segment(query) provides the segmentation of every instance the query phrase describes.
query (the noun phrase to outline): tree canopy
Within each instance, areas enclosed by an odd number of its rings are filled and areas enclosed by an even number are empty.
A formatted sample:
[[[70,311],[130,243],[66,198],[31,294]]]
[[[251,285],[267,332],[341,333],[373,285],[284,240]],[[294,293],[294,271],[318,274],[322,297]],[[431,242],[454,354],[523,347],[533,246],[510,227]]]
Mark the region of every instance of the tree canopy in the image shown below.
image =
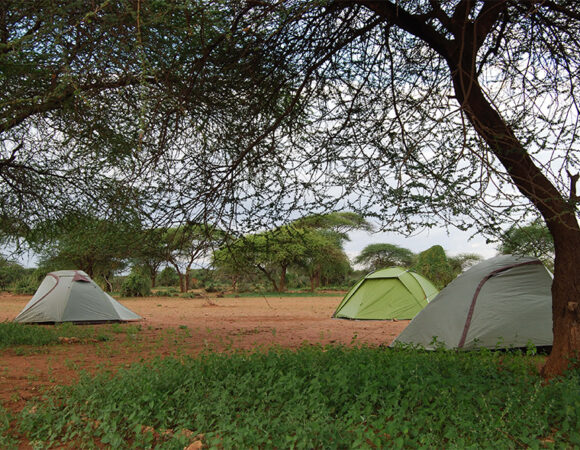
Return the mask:
[[[440,245],[435,245],[424,251],[419,254],[416,262],[413,267],[414,270],[427,278],[439,289],[445,288],[444,287],[457,276],[453,272],[452,268],[448,260],[444,250]]]
[[[347,231],[358,229],[370,229],[369,223],[359,215],[352,213],[334,213],[308,216],[295,220],[289,225],[275,228],[264,232],[246,235],[224,245],[219,251],[214,252],[213,262],[216,267],[232,276],[234,284],[251,270],[263,274],[273,287],[274,291],[281,292],[286,289],[286,279],[289,269],[303,272],[309,277],[311,290],[319,287],[322,276],[331,277],[338,274],[345,275],[350,269],[350,264],[343,250],[343,242],[348,239]]]
[[[408,249],[397,246],[397,245],[385,243],[379,243],[367,245],[354,260],[355,264],[363,264],[367,270],[372,271],[391,266],[396,266],[409,267],[413,264],[415,257],[414,253]]]
[[[554,245],[553,238],[545,225],[540,221],[533,221],[527,225],[521,226],[514,225],[503,234],[498,249],[502,254],[515,254],[536,256],[540,259],[553,271]]]
[[[84,271],[92,278],[99,278],[103,280],[109,280],[115,272],[119,272],[125,268],[132,254],[136,253],[139,241],[137,237],[140,231],[134,224],[100,219],[87,215],[75,215],[67,218],[60,226],[62,230],[52,244],[42,243],[37,249],[40,256],[40,264],[46,271],[68,269],[80,269]]]

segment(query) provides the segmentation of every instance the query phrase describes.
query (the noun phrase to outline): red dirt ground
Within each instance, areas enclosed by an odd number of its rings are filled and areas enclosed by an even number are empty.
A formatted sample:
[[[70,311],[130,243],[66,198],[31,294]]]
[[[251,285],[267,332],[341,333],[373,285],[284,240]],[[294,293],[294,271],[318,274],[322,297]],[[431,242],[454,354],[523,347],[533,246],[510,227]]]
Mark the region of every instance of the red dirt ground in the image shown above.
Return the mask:
[[[107,324],[93,326],[112,337],[110,341],[65,343],[42,347],[22,347],[0,350],[0,404],[11,411],[19,411],[28,400],[55,386],[74,382],[82,370],[90,372],[102,369],[114,370],[136,361],[175,354],[197,354],[205,349],[224,351],[232,349],[251,349],[275,345],[287,348],[298,348],[306,341],[312,344],[340,344],[351,345],[353,341],[373,345],[389,344],[407,325],[409,321],[357,321],[330,319],[342,296],[339,292],[336,297],[314,297],[190,298],[149,297],[138,299],[121,299],[123,304],[144,318],[139,322],[114,326]],[[20,312],[30,297],[0,293],[0,321],[10,321]],[[142,329],[133,335],[126,332],[137,325]]]

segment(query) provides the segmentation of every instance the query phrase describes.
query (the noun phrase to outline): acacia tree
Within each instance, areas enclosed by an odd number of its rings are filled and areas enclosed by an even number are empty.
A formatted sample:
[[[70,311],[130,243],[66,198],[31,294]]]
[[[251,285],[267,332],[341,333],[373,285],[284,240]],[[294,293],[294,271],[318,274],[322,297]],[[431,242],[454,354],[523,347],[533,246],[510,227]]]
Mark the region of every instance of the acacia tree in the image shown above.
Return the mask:
[[[236,135],[246,135],[255,129],[242,121],[258,102],[235,101],[238,93],[247,99],[270,86],[262,86],[246,73],[243,77],[233,63],[238,63],[243,71],[252,70],[256,78],[266,63],[245,62],[243,39],[234,42],[231,37],[238,27],[235,16],[240,14],[233,4],[200,1],[174,2],[62,2],[7,0],[0,4],[0,186],[0,236],[29,238],[37,222],[58,223],[58,219],[77,212],[114,215],[114,211],[132,208],[141,211],[146,227],[170,227],[187,221],[205,223],[208,209],[219,210],[219,196],[229,194],[212,180],[227,173],[227,168],[215,169],[215,159],[203,156],[203,150],[225,152],[239,144]],[[194,177],[196,186],[190,195],[181,191],[175,180]],[[200,151],[198,158],[185,158],[185,150]]]
[[[296,264],[300,269],[304,270],[309,278],[311,292],[320,287],[323,275],[330,275],[333,271],[350,269],[350,264],[346,255],[342,247],[342,240],[337,234],[327,230],[315,230],[303,229],[301,237],[299,239],[304,243],[305,249]]]
[[[388,225],[390,218],[412,227],[422,220],[429,223],[429,214],[464,228],[474,222],[485,231],[499,233],[499,224],[511,216],[519,220],[534,208],[541,214],[554,239],[555,255],[553,294],[554,347],[542,371],[548,377],[562,372],[580,350],[580,274],[575,268],[580,264],[580,233],[576,195],[578,100],[577,74],[580,69],[580,6],[576,3],[537,0],[443,1],[338,0],[306,3],[253,2],[257,18],[267,15],[278,25],[269,42],[271,51],[283,54],[281,68],[291,74],[296,109],[306,112],[307,119],[295,127],[301,130],[303,139],[295,138],[291,147],[302,149],[316,169],[308,171],[318,177],[324,168],[327,186],[342,186],[344,204],[379,210]]]
[[[455,276],[451,265],[448,260],[444,250],[440,245],[435,245],[420,253],[417,257],[416,263],[414,264],[413,269],[428,279],[440,289],[444,288]]]
[[[501,254],[517,254],[537,256],[541,260],[553,271],[554,253],[554,244],[553,239],[549,231],[544,224],[536,220],[524,226],[513,226],[504,233],[501,238],[501,242],[498,248]]]
[[[312,231],[295,228],[291,226],[284,226],[268,231],[244,236],[225,246],[214,254],[214,264],[219,267],[223,267],[231,272],[241,272],[256,271],[262,274],[271,284],[275,292],[282,292],[286,291],[288,270],[292,267],[301,264],[310,253],[310,248],[315,247],[320,243]]]
[[[114,274],[124,269],[135,250],[138,239],[139,229],[130,223],[114,222],[91,216],[73,215],[58,227],[63,230],[52,243],[43,243],[35,247],[40,256],[40,266],[50,270],[67,269],[80,269],[86,272],[91,278],[99,277],[107,283],[108,290],[112,290],[112,283],[111,279]]]
[[[361,215],[349,212],[333,212],[326,214],[316,214],[294,220],[291,224],[263,232],[247,235],[225,245],[218,251],[214,253],[214,264],[224,272],[231,275],[234,287],[240,278],[252,271],[260,273],[269,281],[276,292],[281,292],[285,290],[288,269],[297,269],[305,272],[309,278],[312,292],[319,286],[323,275],[350,266],[342,247],[344,241],[349,239],[348,232],[357,229],[372,230],[371,226]]]
[[[223,228],[234,226],[257,230],[290,221],[296,210],[311,213],[343,209],[374,214],[383,228],[409,232],[420,226],[447,223],[466,229],[472,226],[495,235],[510,216],[520,220],[534,208],[540,213],[555,241],[553,296],[554,348],[543,370],[546,377],[562,372],[580,349],[580,260],[576,185],[578,168],[577,141],[580,4],[558,0],[405,0],[316,0],[296,2],[253,1],[199,2],[104,3],[95,7],[78,3],[3,2],[0,27],[0,57],[7,70],[0,109],[2,204],[0,224],[7,233],[22,233],[39,211],[48,216],[90,197],[89,183],[71,183],[78,196],[57,195],[56,210],[48,201],[41,177],[49,171],[52,182],[68,174],[101,187],[139,184],[140,191],[151,196],[146,208],[169,221],[168,214],[202,223],[208,214],[219,219]],[[130,190],[118,189],[124,205],[131,202]],[[55,173],[55,166],[68,171]]]
[[[333,212],[326,214],[316,214],[303,217],[291,223],[295,228],[315,231],[307,233],[308,238],[307,249],[299,265],[306,271],[310,280],[311,292],[320,286],[322,276],[337,270],[350,269],[350,264],[343,249],[344,242],[350,240],[347,232],[358,230],[372,231],[373,227],[362,215],[351,212]]]
[[[225,238],[225,234],[220,230],[206,224],[187,224],[166,230],[162,240],[164,246],[166,259],[174,268],[179,276],[181,292],[186,292],[190,289],[191,277],[190,273],[192,267],[195,262],[209,256],[214,249],[218,247],[221,241]]]
[[[155,288],[159,269],[163,263],[167,262],[167,246],[164,240],[166,230],[159,228],[143,230],[139,233],[138,242],[132,255],[135,264],[143,266],[147,271],[151,279],[151,287]]]
[[[371,271],[390,266],[397,266],[410,267],[413,263],[415,256],[411,250],[397,246],[398,245],[383,243],[367,245],[355,259],[355,263],[364,265],[366,269]]]

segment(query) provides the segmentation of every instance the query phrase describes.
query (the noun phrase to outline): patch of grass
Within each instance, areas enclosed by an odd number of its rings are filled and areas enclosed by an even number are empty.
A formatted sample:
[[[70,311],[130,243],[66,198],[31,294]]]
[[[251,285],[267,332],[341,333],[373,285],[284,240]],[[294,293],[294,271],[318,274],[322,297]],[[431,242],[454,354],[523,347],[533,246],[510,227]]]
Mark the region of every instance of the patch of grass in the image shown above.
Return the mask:
[[[121,334],[134,335],[139,333],[142,329],[141,324],[118,323],[110,324],[110,331],[116,334]]]
[[[134,335],[141,331],[141,325],[116,324],[105,326],[97,326],[77,325],[70,323],[65,323],[54,325],[46,325],[24,324],[12,322],[0,322],[0,349],[10,347],[23,345],[32,346],[43,346],[57,344],[60,342],[59,338],[76,338],[82,340],[87,340],[106,341],[111,339],[111,333],[125,333],[128,335]]]
[[[179,289],[178,289],[174,287],[164,287],[153,290],[153,295],[160,297],[176,297],[180,295]]]
[[[58,334],[54,326],[48,326],[28,325],[11,322],[2,322],[0,325],[0,348],[4,348],[17,345],[34,345],[38,346],[58,343]]]
[[[19,418],[21,427],[31,440],[65,443],[78,439],[85,441],[97,440],[114,448],[156,446],[160,448],[183,448],[187,443],[182,433],[163,434],[162,430],[189,430],[192,436],[202,434],[205,446],[228,448],[377,448],[435,447],[458,448],[478,447],[499,448],[554,446],[573,447],[580,445],[580,371],[571,371],[564,379],[543,386],[530,357],[510,353],[437,351],[432,353],[409,349],[395,349],[304,346],[298,351],[275,349],[266,352],[222,354],[207,353],[198,358],[165,358],[119,370],[113,378],[108,372],[93,377],[83,376],[77,385],[62,388],[38,403],[29,405]],[[142,433],[144,425],[158,433]]]
[[[303,297],[307,298],[312,297],[340,297],[344,295],[344,293],[336,292],[337,293],[299,292],[281,292],[283,293],[275,292],[244,292],[240,293],[225,293],[223,298],[231,298],[238,297],[242,298],[269,297],[283,297],[281,298],[290,297]]]

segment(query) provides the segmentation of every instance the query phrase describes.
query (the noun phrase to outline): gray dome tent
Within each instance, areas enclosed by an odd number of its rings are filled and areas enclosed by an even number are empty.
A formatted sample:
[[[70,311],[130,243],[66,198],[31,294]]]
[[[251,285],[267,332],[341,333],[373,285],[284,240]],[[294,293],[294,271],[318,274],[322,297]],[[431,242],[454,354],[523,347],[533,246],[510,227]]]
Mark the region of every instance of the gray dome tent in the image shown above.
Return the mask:
[[[131,321],[141,319],[141,317],[122,305],[101,289],[85,272],[78,270],[64,270],[49,273],[43,281],[32,298],[20,313],[14,320],[15,322],[30,323],[75,322]]]
[[[551,293],[552,275],[537,258],[501,255],[479,263],[460,275],[445,288],[416,316],[391,345],[398,342],[419,345],[432,350],[437,346],[433,339],[449,348],[471,349],[479,347],[500,348],[525,347],[529,343],[539,346],[551,346],[553,337],[552,330],[552,300]]]

